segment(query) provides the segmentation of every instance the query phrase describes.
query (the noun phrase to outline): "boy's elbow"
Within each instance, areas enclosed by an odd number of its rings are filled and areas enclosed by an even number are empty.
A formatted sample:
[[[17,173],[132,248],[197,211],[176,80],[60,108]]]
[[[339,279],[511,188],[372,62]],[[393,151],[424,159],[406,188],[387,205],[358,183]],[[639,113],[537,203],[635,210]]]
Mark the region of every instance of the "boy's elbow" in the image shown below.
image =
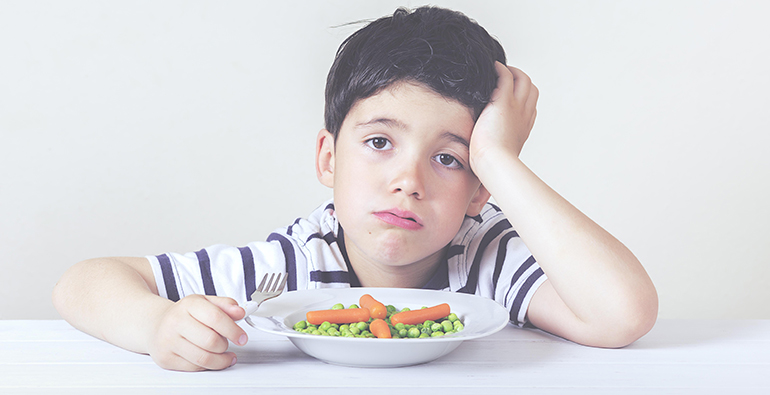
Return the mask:
[[[649,332],[656,323],[658,314],[658,300],[657,293],[653,291],[651,294],[644,298],[638,299],[631,303],[627,304],[623,312],[618,315],[622,318],[614,325],[614,328],[607,328],[597,346],[608,348],[619,348],[627,346],[638,340]]]
[[[73,289],[78,288],[72,284],[74,279],[78,276],[77,270],[78,271],[80,263],[68,269],[53,287],[51,298],[54,307],[63,318],[68,319],[70,314],[69,313],[71,307],[74,303]]]

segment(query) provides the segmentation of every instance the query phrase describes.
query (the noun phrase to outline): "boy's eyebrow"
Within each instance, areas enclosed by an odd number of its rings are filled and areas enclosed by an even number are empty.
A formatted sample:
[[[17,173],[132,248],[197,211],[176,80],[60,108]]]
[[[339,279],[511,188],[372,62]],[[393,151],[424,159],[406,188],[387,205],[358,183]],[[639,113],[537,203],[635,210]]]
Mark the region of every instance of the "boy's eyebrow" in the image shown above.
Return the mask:
[[[408,129],[407,125],[400,121],[396,119],[382,117],[384,118],[376,118],[369,121],[359,123],[355,125],[355,128],[371,126],[376,125],[382,125],[391,128],[395,128],[404,130]],[[441,138],[456,142],[468,148],[469,148],[469,142],[463,137],[453,133],[446,131],[441,134]]]
[[[453,133],[449,132],[446,132],[442,133],[441,137],[458,143],[464,146],[469,149],[469,142],[463,137]]]
[[[376,118],[365,122],[361,122],[355,125],[356,128],[370,126],[379,124],[390,128],[407,129],[407,125],[400,121],[395,119],[389,118]]]

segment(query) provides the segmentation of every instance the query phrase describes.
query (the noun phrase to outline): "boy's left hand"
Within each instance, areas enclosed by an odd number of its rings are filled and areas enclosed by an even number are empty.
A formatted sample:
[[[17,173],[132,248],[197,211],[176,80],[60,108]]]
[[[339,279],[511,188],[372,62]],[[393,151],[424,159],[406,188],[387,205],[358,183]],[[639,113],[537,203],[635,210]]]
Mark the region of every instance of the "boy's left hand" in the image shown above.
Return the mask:
[[[492,155],[496,152],[512,154],[517,158],[534,124],[536,116],[536,105],[539,93],[537,88],[533,85],[529,77],[522,71],[514,67],[506,66],[499,62],[495,62],[498,78],[497,87],[492,93],[490,101],[484,109],[478,119],[472,132],[470,144],[470,158],[471,168],[475,171],[478,164],[485,156]]]

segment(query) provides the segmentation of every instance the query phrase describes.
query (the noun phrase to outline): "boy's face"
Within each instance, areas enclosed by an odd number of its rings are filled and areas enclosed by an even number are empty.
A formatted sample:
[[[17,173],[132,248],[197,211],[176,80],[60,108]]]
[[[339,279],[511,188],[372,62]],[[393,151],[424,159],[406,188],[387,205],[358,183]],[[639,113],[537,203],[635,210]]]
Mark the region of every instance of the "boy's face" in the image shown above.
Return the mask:
[[[317,165],[319,178],[323,184],[333,188],[337,218],[345,231],[346,248],[351,259],[363,259],[381,268],[413,265],[427,261],[436,262],[444,248],[457,233],[466,215],[476,216],[490,196],[470,169],[468,144],[474,125],[471,110],[458,102],[443,97],[420,85],[401,82],[374,96],[358,101],[346,116],[335,143],[327,130],[319,132]]]

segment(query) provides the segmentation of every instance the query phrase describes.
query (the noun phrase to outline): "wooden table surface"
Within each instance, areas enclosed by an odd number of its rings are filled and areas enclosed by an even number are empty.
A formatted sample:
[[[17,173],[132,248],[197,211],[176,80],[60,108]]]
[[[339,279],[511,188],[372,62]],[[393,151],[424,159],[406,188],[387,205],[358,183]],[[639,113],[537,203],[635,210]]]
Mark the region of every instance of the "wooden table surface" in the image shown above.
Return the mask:
[[[315,394],[469,394],[475,388],[483,388],[482,394],[500,393],[541,394],[568,393],[591,394],[644,393],[669,394],[770,394],[770,320],[660,320],[652,331],[634,344],[622,349],[600,349],[581,346],[536,330],[508,327],[489,337],[464,342],[452,353],[430,363],[410,367],[377,369],[344,367],[327,364],[305,355],[284,337],[262,332],[245,325],[251,341],[244,347],[231,346],[238,356],[240,363],[224,371],[191,373],[166,371],[156,366],[148,356],[129,352],[81,333],[62,320],[0,321],[0,394],[53,393],[90,394],[246,393],[253,394],[292,393]]]

